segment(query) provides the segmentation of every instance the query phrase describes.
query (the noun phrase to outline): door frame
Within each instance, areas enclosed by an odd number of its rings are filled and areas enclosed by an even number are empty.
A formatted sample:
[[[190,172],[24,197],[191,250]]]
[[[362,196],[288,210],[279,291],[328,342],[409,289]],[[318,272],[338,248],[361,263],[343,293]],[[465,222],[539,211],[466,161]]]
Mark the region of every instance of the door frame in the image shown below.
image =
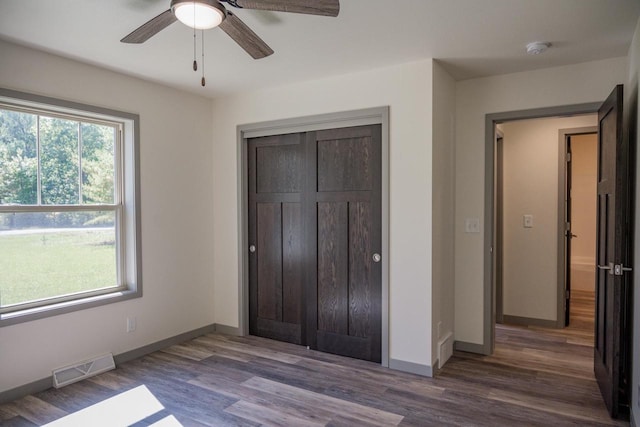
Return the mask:
[[[571,136],[594,134],[598,134],[598,126],[582,127],[562,129],[559,130],[558,181],[558,230],[564,230],[558,233],[558,287],[557,300],[558,304],[557,311],[557,328],[561,328],[565,327],[566,321],[566,305],[564,301],[566,297],[565,291],[567,288],[566,278],[567,269],[570,269],[570,261],[567,256],[567,248],[570,243],[566,233],[566,204],[569,196],[566,192],[567,185],[566,184],[568,178],[567,174],[568,172],[566,155],[567,151],[567,138]]]
[[[489,114],[485,114],[485,153],[484,226],[483,259],[483,345],[472,346],[478,353],[489,355],[494,352],[495,342],[496,309],[495,305],[496,285],[495,281],[496,277],[493,249],[496,245],[495,210],[494,206],[495,200],[494,188],[495,172],[495,155],[496,125],[505,122],[541,118],[548,118],[596,113],[602,102],[587,103],[521,110]]]
[[[496,128],[495,135],[495,183],[494,187],[495,195],[495,204],[494,208],[495,216],[495,247],[493,265],[495,276],[495,323],[504,323],[504,312],[503,308],[504,304],[503,291],[503,267],[504,253],[503,249],[504,223],[504,217],[503,212],[504,204],[503,193],[504,187],[503,182],[504,136],[502,131]]]
[[[381,366],[389,367],[389,221],[389,119],[389,106],[372,108],[269,121],[241,125],[237,125],[237,173],[238,191],[237,195],[238,205],[238,257],[239,261],[238,302],[239,311],[238,328],[241,335],[249,335],[249,273],[248,240],[248,165],[247,146],[249,138],[350,127],[381,124],[382,164],[382,277],[382,296],[381,307],[382,315]]]

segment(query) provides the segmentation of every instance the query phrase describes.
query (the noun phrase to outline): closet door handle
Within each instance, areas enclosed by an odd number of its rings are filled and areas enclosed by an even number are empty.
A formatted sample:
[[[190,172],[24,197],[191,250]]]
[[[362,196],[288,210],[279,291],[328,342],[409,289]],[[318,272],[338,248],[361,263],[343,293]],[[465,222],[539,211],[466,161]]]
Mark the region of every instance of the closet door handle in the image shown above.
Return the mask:
[[[372,257],[372,258],[375,263],[379,263],[381,260],[381,255],[377,253],[374,253]]]
[[[250,245],[249,248],[250,253],[255,253],[256,249],[256,246],[254,245]]]

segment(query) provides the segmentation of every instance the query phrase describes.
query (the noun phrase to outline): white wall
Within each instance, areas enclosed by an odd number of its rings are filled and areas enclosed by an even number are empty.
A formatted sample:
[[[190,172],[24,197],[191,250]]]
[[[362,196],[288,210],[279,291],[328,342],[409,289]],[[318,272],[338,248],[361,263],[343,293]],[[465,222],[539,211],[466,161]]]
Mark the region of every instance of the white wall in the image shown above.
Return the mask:
[[[236,125],[288,118],[390,105],[390,358],[423,365],[431,365],[431,345],[432,175],[432,60],[425,61],[248,93],[215,100],[212,118],[214,127],[213,183],[226,183],[214,186],[214,277],[216,300],[216,323],[237,327],[239,310],[237,302],[239,282],[238,273],[238,170]]]
[[[212,152],[211,101],[206,99],[70,60],[0,41],[0,86],[7,88],[140,114],[142,246],[143,298],[0,328],[0,391],[5,391],[24,384],[50,376],[52,369],[107,352],[117,354],[214,323],[211,261],[213,257],[211,219],[213,215],[212,193]],[[125,328],[127,316],[137,316],[137,331],[127,334]]]
[[[453,333],[454,319],[454,196],[455,166],[454,162],[455,124],[455,81],[438,63],[434,61],[433,74],[433,189],[432,202],[433,210],[432,231],[433,235],[432,272],[433,302],[432,341],[432,361],[438,360],[438,341]],[[440,365],[444,364],[447,360],[441,360]]]
[[[564,206],[558,206],[559,175],[565,171],[559,169],[559,130],[597,125],[597,115],[527,120],[508,122],[501,125],[504,137],[503,144],[503,315],[551,321],[557,321],[558,265],[558,233],[563,233],[558,228],[559,210],[564,210]],[[533,228],[525,228],[522,215],[533,215]],[[592,202],[595,206],[595,193]]]
[[[484,233],[464,233],[464,218],[479,217],[483,228],[487,223],[484,219],[485,143],[485,114],[536,108],[601,101],[605,99],[616,84],[627,80],[627,58],[615,58],[567,66],[461,81],[456,86],[456,126],[455,257],[455,328],[456,340],[474,344],[483,344],[483,285]]]
[[[633,332],[633,355],[632,359],[633,369],[633,375],[631,389],[631,400],[632,416],[636,423],[636,427],[640,427],[640,276],[638,272],[640,268],[640,173],[636,172],[636,182],[635,233],[634,245],[635,249],[634,272],[634,309]],[[625,89],[626,96],[624,109],[627,113],[626,128],[631,126],[631,142],[637,145],[640,133],[640,110],[638,106],[638,92],[640,76],[640,21],[639,19],[629,53],[629,75]],[[640,165],[640,150],[636,150],[637,157],[635,165]]]

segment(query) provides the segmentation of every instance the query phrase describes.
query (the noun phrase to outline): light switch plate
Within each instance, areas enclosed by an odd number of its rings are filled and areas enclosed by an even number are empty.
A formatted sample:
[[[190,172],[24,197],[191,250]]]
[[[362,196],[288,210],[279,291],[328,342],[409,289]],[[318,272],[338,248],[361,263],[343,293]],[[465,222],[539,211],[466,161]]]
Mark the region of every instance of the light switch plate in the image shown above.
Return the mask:
[[[523,214],[523,224],[524,228],[533,228],[534,223],[533,222],[533,215],[529,214],[525,214],[524,216]]]
[[[465,221],[465,233],[480,233],[480,227],[479,218],[466,218]]]

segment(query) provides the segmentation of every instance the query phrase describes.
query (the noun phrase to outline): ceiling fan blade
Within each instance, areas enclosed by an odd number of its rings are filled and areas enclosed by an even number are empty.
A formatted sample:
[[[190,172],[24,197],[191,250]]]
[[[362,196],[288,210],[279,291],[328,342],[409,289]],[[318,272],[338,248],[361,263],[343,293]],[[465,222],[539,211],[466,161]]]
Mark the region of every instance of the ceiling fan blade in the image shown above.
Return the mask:
[[[272,11],[287,12],[337,17],[340,10],[339,0],[237,0],[238,6],[248,9],[267,10]]]
[[[120,42],[127,43],[137,43],[135,44],[143,43],[156,34],[177,20],[177,19],[170,9],[169,9],[144,24],[123,38]]]
[[[227,15],[219,27],[226,33],[251,56],[255,59],[261,59],[274,53],[272,49],[258,36],[243,22],[234,14],[228,11],[227,10]]]

